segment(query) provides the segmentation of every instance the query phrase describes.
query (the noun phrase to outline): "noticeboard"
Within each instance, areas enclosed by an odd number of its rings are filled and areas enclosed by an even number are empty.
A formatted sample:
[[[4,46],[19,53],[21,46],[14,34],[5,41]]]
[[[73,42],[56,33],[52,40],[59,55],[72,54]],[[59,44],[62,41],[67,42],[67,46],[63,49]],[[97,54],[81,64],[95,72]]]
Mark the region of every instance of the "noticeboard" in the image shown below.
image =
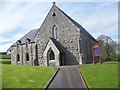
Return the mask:
[[[94,56],[100,56],[99,49],[100,48],[94,48]]]
[[[100,52],[100,48],[98,44],[95,44],[92,48],[93,61],[93,64],[97,63],[96,62],[95,58],[96,59],[95,57],[99,58],[99,63],[102,64],[102,62]]]

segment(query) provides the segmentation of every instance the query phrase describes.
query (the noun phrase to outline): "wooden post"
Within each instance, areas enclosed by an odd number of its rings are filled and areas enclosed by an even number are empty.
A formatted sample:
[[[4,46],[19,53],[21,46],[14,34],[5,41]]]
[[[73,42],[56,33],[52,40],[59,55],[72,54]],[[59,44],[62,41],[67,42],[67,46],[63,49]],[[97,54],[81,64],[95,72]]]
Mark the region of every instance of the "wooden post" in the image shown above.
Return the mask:
[[[93,60],[93,64],[95,64],[94,52],[94,48],[92,46],[92,54]]]

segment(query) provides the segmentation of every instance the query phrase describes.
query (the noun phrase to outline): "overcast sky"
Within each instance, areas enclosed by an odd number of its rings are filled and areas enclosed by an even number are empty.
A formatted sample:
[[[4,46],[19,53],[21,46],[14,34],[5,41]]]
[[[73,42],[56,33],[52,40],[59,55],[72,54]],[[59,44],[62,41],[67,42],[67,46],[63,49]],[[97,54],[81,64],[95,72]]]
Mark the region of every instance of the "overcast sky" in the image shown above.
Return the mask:
[[[4,0],[6,1],[2,0],[4,1],[0,1],[0,52],[2,51],[6,51],[10,46],[24,35],[30,31],[30,30],[35,29],[40,27],[42,23],[49,11],[52,5],[52,1],[50,2],[43,2],[36,0]],[[79,2],[56,2],[56,5],[61,9],[68,15],[73,19],[83,26],[94,38],[96,38],[101,35],[103,34],[109,36],[114,40],[117,41],[118,39],[118,0],[103,0],[105,2],[100,2],[101,0],[84,0],[84,3],[82,0]]]

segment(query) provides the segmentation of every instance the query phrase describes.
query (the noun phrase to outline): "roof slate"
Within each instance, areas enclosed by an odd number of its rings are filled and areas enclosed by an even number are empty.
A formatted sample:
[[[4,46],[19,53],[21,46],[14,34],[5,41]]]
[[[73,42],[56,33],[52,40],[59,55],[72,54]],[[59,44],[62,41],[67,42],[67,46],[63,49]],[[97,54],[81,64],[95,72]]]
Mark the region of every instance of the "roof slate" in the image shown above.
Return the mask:
[[[32,30],[29,32],[24,36],[20,39],[21,43],[21,44],[26,43],[26,39],[29,38],[30,40],[30,42],[35,42],[35,37],[39,29],[35,29],[33,30]]]
[[[55,39],[51,38],[50,38],[53,42],[57,48],[61,53],[64,53],[65,48],[63,47],[65,46],[61,45],[62,44]]]
[[[30,42],[35,42],[35,37],[39,29],[36,29],[32,30],[25,35],[20,39],[18,39],[22,42],[19,44],[25,44],[26,43],[26,39],[29,38],[30,40]],[[15,43],[13,43],[7,51],[7,52],[13,48],[11,47],[18,45]]]

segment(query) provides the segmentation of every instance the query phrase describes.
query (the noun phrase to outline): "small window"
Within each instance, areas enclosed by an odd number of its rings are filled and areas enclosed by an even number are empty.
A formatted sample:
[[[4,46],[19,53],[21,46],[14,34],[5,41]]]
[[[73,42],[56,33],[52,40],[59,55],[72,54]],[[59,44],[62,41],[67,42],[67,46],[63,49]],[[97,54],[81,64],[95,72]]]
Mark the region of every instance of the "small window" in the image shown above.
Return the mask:
[[[26,43],[30,43],[31,39],[27,38],[26,41]]]
[[[55,12],[54,14],[53,12],[52,16],[56,16]]]
[[[31,40],[28,38],[26,39],[29,44]]]
[[[21,40],[19,40],[15,43],[17,44],[17,48],[18,50],[20,43],[21,45]]]
[[[20,44],[21,44],[21,40],[19,40],[15,43]]]
[[[57,27],[54,25],[52,28],[52,37],[55,39],[57,39]]]
[[[29,43],[30,45],[31,39],[27,38],[26,41],[26,49],[28,46]]]
[[[26,61],[29,61],[29,55],[30,54],[26,53]]]

